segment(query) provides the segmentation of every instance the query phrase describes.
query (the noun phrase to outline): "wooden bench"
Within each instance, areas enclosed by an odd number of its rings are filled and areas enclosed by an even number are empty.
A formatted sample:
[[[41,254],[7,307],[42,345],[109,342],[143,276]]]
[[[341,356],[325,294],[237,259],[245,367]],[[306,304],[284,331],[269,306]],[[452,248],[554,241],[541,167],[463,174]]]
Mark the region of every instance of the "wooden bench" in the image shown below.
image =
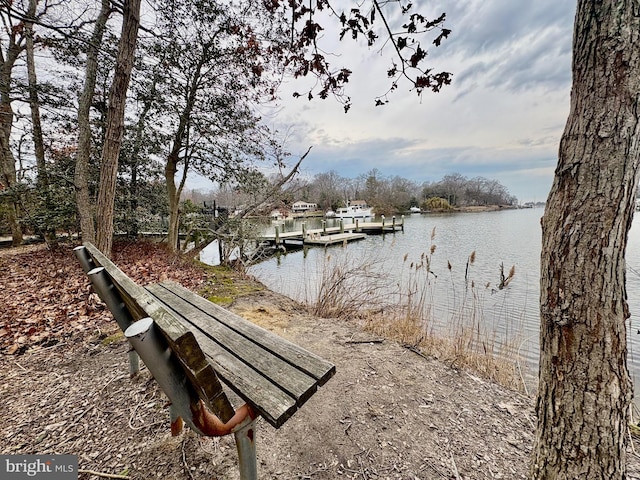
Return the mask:
[[[134,282],[91,243],[75,248],[76,255],[98,294],[108,307],[135,350],[171,401],[170,417],[172,433],[177,434],[181,429],[183,421],[198,433],[204,435],[220,435],[234,433],[238,450],[241,479],[257,479],[254,436],[255,418],[259,415],[276,428],[282,426],[335,372],[335,366],[310,352],[214,304],[173,282],[164,282],[143,288]],[[247,403],[234,409],[219,379]],[[137,355],[133,352],[130,356],[130,371],[137,371]]]

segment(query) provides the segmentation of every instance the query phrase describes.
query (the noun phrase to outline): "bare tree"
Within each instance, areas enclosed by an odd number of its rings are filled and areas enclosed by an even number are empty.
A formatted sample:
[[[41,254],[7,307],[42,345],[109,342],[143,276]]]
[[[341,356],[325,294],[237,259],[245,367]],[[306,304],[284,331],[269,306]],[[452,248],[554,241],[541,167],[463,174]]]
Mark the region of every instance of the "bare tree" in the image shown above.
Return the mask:
[[[118,162],[124,129],[124,114],[128,87],[132,70],[138,31],[140,23],[140,0],[125,0],[123,11],[123,21],[116,66],[112,85],[110,89],[105,140],[101,158],[100,185],[98,196],[96,213],[98,222],[96,245],[105,255],[110,255],[114,232],[113,221]]]
[[[28,83],[29,101],[33,126],[32,125],[38,180],[39,187],[46,187],[47,182],[47,178],[44,143],[42,131],[40,109],[40,102],[38,92],[38,84],[35,63],[35,53],[34,40],[33,21],[25,21],[26,50],[27,58]],[[36,11],[38,0],[29,0],[27,15],[28,18],[35,19]]]
[[[14,118],[11,90],[13,83],[13,70],[17,60],[26,47],[26,41],[24,25],[21,21],[17,21],[13,18],[11,4],[5,4],[0,9],[0,13],[4,34],[0,48],[0,183],[0,190],[4,195],[8,213],[8,220],[12,235],[12,243],[15,247],[23,242],[23,234],[18,215],[17,180],[15,158],[11,149],[11,137]]]
[[[95,90],[98,66],[98,55],[110,13],[110,0],[102,0],[100,12],[96,20],[91,38],[87,47],[87,51],[84,86],[79,100],[77,117],[78,123],[78,149],[76,158],[75,175],[76,199],[83,241],[95,242],[95,231],[93,209],[89,189],[89,165],[91,154],[91,141],[90,110]]]
[[[540,381],[537,408],[538,422],[531,473],[532,479],[626,479],[625,453],[627,425],[631,388],[627,366],[626,320],[629,316],[625,286],[625,253],[639,178],[640,142],[640,1],[579,0],[573,40],[573,83],[570,114],[560,144],[558,164],[542,223],[541,286]]]

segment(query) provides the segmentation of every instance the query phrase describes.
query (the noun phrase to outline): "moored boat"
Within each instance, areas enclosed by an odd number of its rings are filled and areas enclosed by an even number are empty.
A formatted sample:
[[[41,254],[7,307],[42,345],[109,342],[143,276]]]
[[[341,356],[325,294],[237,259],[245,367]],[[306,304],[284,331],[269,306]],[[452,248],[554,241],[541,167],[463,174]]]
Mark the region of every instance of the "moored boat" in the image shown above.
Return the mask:
[[[367,218],[374,217],[373,209],[370,207],[368,207],[366,203],[362,201],[355,201],[351,202],[348,202],[346,207],[340,207],[335,213],[336,218]]]

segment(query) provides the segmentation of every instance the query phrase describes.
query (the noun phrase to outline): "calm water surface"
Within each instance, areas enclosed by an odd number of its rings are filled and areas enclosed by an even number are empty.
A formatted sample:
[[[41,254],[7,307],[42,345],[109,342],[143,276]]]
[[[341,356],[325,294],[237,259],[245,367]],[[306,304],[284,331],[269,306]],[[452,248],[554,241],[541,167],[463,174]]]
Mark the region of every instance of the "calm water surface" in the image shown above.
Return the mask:
[[[450,333],[463,315],[481,321],[485,333],[497,346],[504,342],[519,353],[530,380],[537,374],[538,340],[539,259],[541,247],[540,219],[543,213],[541,208],[478,213],[462,213],[446,215],[406,215],[404,233],[370,236],[346,247],[312,248],[294,251],[251,267],[250,272],[271,289],[301,301],[312,302],[317,292],[318,282],[328,256],[339,263],[370,263],[388,276],[392,289],[409,282],[417,277],[411,274],[411,262],[418,263],[423,254],[430,256],[432,274],[426,288],[432,310],[430,327],[445,334]],[[627,254],[627,291],[631,315],[629,333],[629,364],[637,391],[640,381],[640,296],[640,220],[637,216],[632,226]],[[506,289],[498,290],[501,263],[506,276],[513,265],[516,274]],[[471,252],[475,252],[475,259],[464,276]],[[299,228],[299,224],[288,224],[283,227],[290,230]],[[433,244],[436,250],[429,254]]]

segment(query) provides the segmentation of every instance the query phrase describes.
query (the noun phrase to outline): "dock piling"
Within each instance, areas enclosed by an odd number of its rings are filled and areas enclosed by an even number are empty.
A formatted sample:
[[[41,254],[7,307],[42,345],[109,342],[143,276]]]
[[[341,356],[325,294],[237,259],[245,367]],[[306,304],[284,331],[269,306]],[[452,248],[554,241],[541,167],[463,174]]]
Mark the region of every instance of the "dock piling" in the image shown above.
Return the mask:
[[[315,229],[309,228],[308,222],[305,222],[300,230],[296,231],[285,231],[284,227],[280,225],[274,226],[275,233],[267,234],[257,238],[262,242],[266,242],[281,248],[290,242],[294,245],[310,245],[319,244],[323,245],[332,244],[327,237],[333,237],[339,234],[344,235],[351,234],[349,240],[360,235],[373,234],[383,234],[389,232],[404,231],[404,215],[400,221],[394,216],[391,223],[387,222],[385,217],[381,215],[381,222],[369,222],[354,218],[354,223],[347,223],[343,218],[337,219],[338,223],[334,226],[329,226],[323,220],[321,229]]]

